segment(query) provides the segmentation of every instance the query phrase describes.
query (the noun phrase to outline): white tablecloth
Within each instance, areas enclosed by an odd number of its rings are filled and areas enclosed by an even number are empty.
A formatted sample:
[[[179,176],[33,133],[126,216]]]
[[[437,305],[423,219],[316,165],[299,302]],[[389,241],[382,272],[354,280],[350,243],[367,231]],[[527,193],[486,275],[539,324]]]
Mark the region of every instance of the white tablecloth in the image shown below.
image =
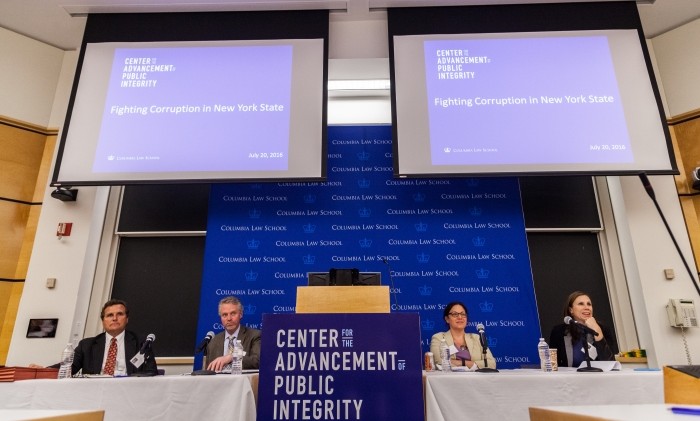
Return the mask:
[[[0,384],[0,409],[105,409],[105,420],[193,420],[197,419],[214,420],[248,420],[252,421],[256,419],[256,406],[249,376],[214,375],[216,376],[173,376],[110,378],[82,378],[58,380],[26,380]]]
[[[626,404],[660,404],[664,403],[663,374],[659,371],[627,371],[596,373],[581,373],[574,371],[562,371],[547,373],[536,370],[502,370],[498,373],[484,373],[468,372],[450,373],[432,372],[426,373],[425,395],[426,421],[481,420],[529,420],[528,407],[535,406]]]
[[[692,405],[648,404],[641,404],[639,405],[612,405],[578,406],[536,407],[532,409],[543,415],[549,415],[548,419],[552,420],[555,415],[559,419],[565,419],[587,417],[586,419],[625,421],[640,421],[644,420],[655,421],[694,421],[693,417],[686,414],[675,414],[669,409],[673,407],[691,408],[700,412],[700,406]],[[539,419],[536,413],[532,420]]]

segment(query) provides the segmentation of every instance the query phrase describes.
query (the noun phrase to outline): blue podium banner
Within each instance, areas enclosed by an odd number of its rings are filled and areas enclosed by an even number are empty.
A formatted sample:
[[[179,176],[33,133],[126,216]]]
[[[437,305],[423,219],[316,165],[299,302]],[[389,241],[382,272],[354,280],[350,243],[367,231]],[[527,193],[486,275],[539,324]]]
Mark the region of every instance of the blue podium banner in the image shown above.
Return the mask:
[[[424,420],[422,384],[422,363],[418,314],[408,314],[307,314],[285,315],[265,314],[263,318],[265,329],[262,336],[262,346],[265,351],[261,356],[258,396],[258,420]]]
[[[290,314],[295,312],[296,287],[306,285],[308,272],[326,272],[332,268],[355,268],[362,272],[380,272],[382,284],[391,286],[391,312],[416,312],[420,314],[423,351],[427,351],[432,334],[448,329],[442,316],[445,305],[452,301],[463,301],[469,309],[468,331],[474,332],[478,323],[484,324],[490,347],[500,368],[516,368],[538,362],[536,346],[540,332],[518,182],[516,178],[469,178],[393,179],[391,126],[331,126],[328,130],[328,176],[326,182],[297,182],[218,184],[212,186],[210,201],[197,342],[209,331],[222,329],[217,312],[217,302],[226,295],[236,295],[244,304],[243,324],[263,329],[262,314]]]

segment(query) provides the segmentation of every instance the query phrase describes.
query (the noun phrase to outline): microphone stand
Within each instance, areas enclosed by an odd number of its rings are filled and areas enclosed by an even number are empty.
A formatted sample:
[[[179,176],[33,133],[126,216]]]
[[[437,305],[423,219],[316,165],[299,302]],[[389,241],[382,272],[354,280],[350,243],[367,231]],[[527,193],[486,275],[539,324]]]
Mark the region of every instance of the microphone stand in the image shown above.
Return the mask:
[[[588,333],[583,332],[584,346],[583,346],[586,359],[587,366],[578,368],[576,372],[603,372],[603,370],[599,368],[591,366],[591,359],[589,354],[589,350]]]
[[[398,312],[399,308],[396,294],[396,290],[394,285],[393,272],[391,266],[386,258],[382,258],[382,262],[387,266],[391,285],[391,295],[392,295],[394,299],[394,303]]]
[[[206,369],[207,359],[207,346],[205,346],[202,351],[203,358],[202,359],[202,369],[193,371],[191,374],[192,376],[203,375],[214,375],[217,373],[214,371]]]
[[[483,368],[479,368],[475,371],[477,372],[488,373],[494,373],[499,372],[497,369],[493,368],[489,368],[488,365],[487,354],[488,346],[487,342],[483,336],[484,335],[480,333],[480,340],[482,348],[482,357],[484,362],[484,366]]]
[[[681,259],[690,278],[690,280],[699,295],[700,295],[700,288],[695,280],[695,274],[691,269],[684,255],[681,250],[671,229],[656,199],[655,193],[646,173],[640,173],[639,177],[648,195],[652,201],[674,245],[677,252]]]
[[[205,370],[206,368],[206,364],[208,363],[207,352],[207,346],[205,346],[202,352],[202,368],[200,369]]]

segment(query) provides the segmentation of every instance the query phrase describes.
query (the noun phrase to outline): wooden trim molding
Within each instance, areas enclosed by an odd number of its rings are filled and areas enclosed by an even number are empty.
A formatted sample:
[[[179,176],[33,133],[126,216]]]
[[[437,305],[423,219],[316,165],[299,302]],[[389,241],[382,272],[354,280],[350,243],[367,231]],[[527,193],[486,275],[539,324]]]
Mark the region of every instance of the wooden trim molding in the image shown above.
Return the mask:
[[[27,122],[7,117],[0,115],[0,124],[25,130],[48,136],[54,136],[58,135],[58,128],[47,128]]]
[[[672,125],[680,124],[681,123],[698,118],[700,118],[700,109],[692,111],[675,116],[667,119],[667,124]]]
[[[156,363],[158,366],[171,365],[192,365],[194,362],[194,357],[156,357]]]

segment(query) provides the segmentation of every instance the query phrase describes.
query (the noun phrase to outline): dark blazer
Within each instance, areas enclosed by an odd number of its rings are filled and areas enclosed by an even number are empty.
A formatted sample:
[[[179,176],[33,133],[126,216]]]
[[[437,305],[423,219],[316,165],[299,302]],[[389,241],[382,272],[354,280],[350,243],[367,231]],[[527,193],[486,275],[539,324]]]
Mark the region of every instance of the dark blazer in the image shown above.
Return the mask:
[[[618,352],[618,345],[612,331],[603,324],[599,323],[604,336],[603,340],[593,342],[593,346],[597,349],[597,355],[596,361],[615,361],[614,355]],[[551,349],[557,349],[557,355],[558,365],[562,367],[566,367],[570,366],[567,355],[564,338],[568,331],[565,329],[569,326],[563,323],[553,327],[550,336],[549,345]]]
[[[75,350],[72,368],[72,373],[75,374],[81,369],[83,374],[100,374],[105,350],[105,338],[106,334],[104,332],[99,335],[81,340]],[[137,369],[130,361],[139,351],[143,341],[139,340],[138,335],[133,332],[125,330],[124,342],[126,365],[128,375],[136,374],[157,375],[157,367],[154,354],[151,348],[146,352],[146,361]]]
[[[242,365],[242,369],[259,369],[260,362],[261,336],[261,331],[256,329],[248,328],[241,324],[237,338],[240,342],[246,354],[243,358]],[[213,337],[207,347],[207,364],[217,358],[223,356],[223,352],[225,337],[225,331],[222,331]]]

